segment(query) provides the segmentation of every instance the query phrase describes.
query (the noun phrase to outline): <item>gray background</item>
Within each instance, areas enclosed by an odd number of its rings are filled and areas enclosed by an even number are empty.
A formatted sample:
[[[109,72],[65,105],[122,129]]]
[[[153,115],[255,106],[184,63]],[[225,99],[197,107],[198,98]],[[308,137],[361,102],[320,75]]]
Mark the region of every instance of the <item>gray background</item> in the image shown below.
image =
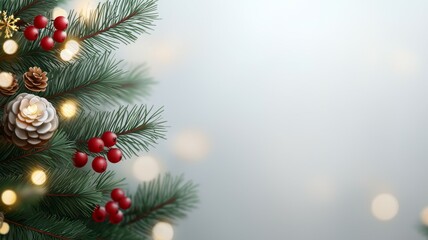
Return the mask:
[[[234,239],[317,239],[334,240],[425,239],[418,231],[420,211],[428,205],[427,145],[428,141],[428,85],[426,68],[428,52],[428,2],[420,0],[263,0],[183,0],[179,1],[161,0],[158,5],[161,18],[152,34],[144,36],[135,44],[121,48],[117,55],[133,63],[147,63],[151,70],[151,75],[158,81],[147,103],[165,107],[165,116],[170,126],[168,138],[150,153],[158,157],[167,170],[177,174],[182,173],[199,184],[201,205],[176,227],[176,239],[203,240]],[[212,144],[210,153],[197,163],[189,163],[178,159],[171,147],[171,140],[184,129],[197,128],[206,133]],[[371,200],[383,191],[395,195],[400,203],[400,211],[393,220],[386,222],[377,221],[370,212]],[[131,172],[129,164],[122,168],[123,174]]]

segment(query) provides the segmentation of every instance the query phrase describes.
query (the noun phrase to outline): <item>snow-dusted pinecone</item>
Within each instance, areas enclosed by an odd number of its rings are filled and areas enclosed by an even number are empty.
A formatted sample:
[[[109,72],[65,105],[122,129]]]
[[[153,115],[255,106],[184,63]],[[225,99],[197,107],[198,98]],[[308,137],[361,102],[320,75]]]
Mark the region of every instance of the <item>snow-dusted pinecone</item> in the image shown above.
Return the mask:
[[[26,150],[43,147],[51,138],[58,127],[58,117],[55,108],[44,98],[32,94],[22,93],[6,105],[3,117],[4,130],[8,139],[18,146]]]

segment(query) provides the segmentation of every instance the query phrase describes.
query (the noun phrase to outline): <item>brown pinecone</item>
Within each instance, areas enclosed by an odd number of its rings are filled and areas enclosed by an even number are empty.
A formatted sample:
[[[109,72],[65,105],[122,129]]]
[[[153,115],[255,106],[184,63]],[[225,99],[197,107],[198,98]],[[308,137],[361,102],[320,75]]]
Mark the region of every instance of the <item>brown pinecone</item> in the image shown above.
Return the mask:
[[[15,75],[11,73],[5,72],[0,72],[0,93],[3,95],[7,96],[11,96],[15,94],[19,88],[17,79]]]
[[[26,88],[32,91],[37,92],[43,92],[45,91],[48,84],[47,82],[48,80],[47,73],[42,71],[41,68],[37,67],[30,67],[28,72],[24,73],[23,77]]]

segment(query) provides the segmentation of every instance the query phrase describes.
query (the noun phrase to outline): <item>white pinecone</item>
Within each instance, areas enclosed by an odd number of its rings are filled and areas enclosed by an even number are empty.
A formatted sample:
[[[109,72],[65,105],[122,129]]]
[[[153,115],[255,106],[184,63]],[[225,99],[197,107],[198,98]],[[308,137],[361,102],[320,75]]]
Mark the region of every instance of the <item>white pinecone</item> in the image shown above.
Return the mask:
[[[43,147],[51,138],[58,127],[58,117],[55,108],[44,98],[32,94],[22,93],[6,105],[3,117],[4,130],[8,138],[19,147],[28,150]]]

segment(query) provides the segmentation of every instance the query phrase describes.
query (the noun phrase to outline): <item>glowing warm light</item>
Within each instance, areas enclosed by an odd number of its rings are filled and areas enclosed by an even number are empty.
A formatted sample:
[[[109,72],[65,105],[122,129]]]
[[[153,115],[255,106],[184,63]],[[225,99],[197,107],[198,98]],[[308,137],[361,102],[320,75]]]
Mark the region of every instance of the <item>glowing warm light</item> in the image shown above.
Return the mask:
[[[23,113],[28,116],[31,115],[36,115],[38,112],[38,108],[36,104],[31,104],[33,105],[30,105],[26,108],[23,109]]]
[[[71,50],[65,49],[61,51],[60,54],[61,59],[65,61],[69,61],[72,60],[73,56],[74,56],[73,52],[69,51]]]
[[[210,141],[207,135],[201,131],[195,130],[185,130],[179,134],[174,141],[173,149],[175,153],[180,159],[188,161],[196,161],[201,160],[207,157],[210,151],[211,147]]]
[[[11,55],[16,53],[18,49],[18,45],[15,40],[10,39],[8,40],[6,40],[3,45],[3,49],[6,54]]]
[[[71,118],[75,116],[77,112],[77,106],[75,102],[73,101],[66,101],[61,105],[60,110],[62,115],[67,118]]]
[[[55,7],[53,10],[53,19],[54,19],[60,16],[68,17],[68,14],[66,10],[59,7]]]
[[[3,203],[7,205],[12,205],[16,202],[17,198],[17,196],[15,192],[11,190],[6,190],[2,193],[1,198]]]
[[[428,207],[427,207],[423,209],[420,216],[421,218],[422,223],[426,226],[428,226]]]
[[[0,230],[0,234],[4,235],[8,234],[8,233],[10,229],[10,227],[8,223],[7,222],[3,222],[3,224],[1,226]]]
[[[160,167],[158,161],[154,158],[150,156],[143,156],[136,160],[133,166],[133,172],[135,177],[140,180],[143,181],[147,182],[152,180],[156,178],[160,173]]]
[[[371,211],[372,209],[372,214],[379,220],[383,221],[387,221],[393,219],[397,214],[399,209],[399,205],[398,201],[393,195],[389,194],[381,194],[377,196],[376,196],[372,202]]]
[[[13,83],[14,78],[13,75],[13,74],[6,72],[1,72],[0,75],[0,87],[2,88],[6,88],[10,87]]]
[[[172,240],[174,235],[174,231],[172,226],[171,225],[171,224],[164,222],[160,222],[156,224],[153,229],[153,239],[156,240]]]
[[[65,49],[66,49],[72,53],[74,55],[78,53],[80,49],[80,45],[77,41],[73,40],[68,40],[70,41],[67,41],[65,45]]]
[[[37,170],[32,173],[31,178],[32,182],[36,185],[41,185],[45,183],[47,179],[47,177],[44,171],[41,170]]]

